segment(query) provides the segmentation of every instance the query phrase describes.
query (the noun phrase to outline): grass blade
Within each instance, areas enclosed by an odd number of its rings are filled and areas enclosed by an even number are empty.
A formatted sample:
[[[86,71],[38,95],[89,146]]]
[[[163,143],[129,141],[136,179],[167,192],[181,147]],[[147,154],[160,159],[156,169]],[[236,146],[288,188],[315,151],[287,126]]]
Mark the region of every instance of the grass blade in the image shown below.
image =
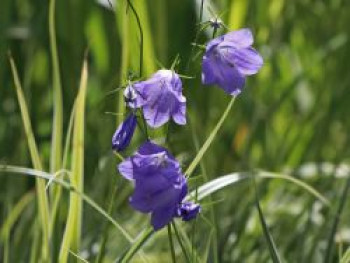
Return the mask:
[[[83,192],[84,174],[84,135],[85,113],[85,102],[88,73],[88,68],[86,58],[83,63],[79,91],[77,96],[73,130],[72,165],[71,185],[80,192]],[[63,263],[67,262],[68,252],[71,248],[72,251],[78,251],[80,246],[82,218],[82,199],[81,197],[71,193],[70,198],[70,202],[67,223],[59,255],[59,262]]]
[[[340,261],[340,263],[349,263],[350,261],[350,248],[349,248],[342,257]]]
[[[54,96],[53,100],[54,102],[53,119],[52,138],[51,149],[50,172],[53,173],[61,168],[62,156],[62,147],[63,115],[63,107],[60,74],[59,65],[59,61],[57,49],[56,39],[55,22],[55,0],[50,0],[49,9],[49,25],[50,43],[52,63],[53,75],[53,91]]]
[[[280,174],[269,172],[264,171],[260,171],[256,173],[257,176],[262,178],[281,179],[289,181],[301,187],[308,192],[314,196],[318,199],[324,204],[329,207],[330,207],[330,203],[328,199],[311,186],[302,181],[298,179],[288,175]]]
[[[267,242],[272,260],[275,263],[280,263],[281,261],[280,257],[277,250],[275,243],[271,234],[270,233],[267,225],[262,211],[260,206],[258,194],[256,185],[254,176],[252,179],[253,181],[255,192],[255,197],[256,205],[259,215],[260,222],[263,229],[264,234]]]
[[[201,200],[215,192],[218,191],[227,186],[235,184],[243,180],[248,178],[248,173],[235,173],[219,177],[204,184],[198,188],[197,197],[198,200]],[[196,195],[196,191],[192,191],[186,198],[187,200],[190,199],[194,199]]]
[[[135,240],[131,246],[126,252],[117,262],[124,263],[129,262],[132,258],[142,247],[153,234],[155,233],[153,229],[150,227],[141,233],[140,237]]]
[[[49,173],[33,169],[22,167],[6,165],[0,165],[0,172],[14,173],[29,176],[33,176],[37,178],[46,180],[51,181],[61,186],[65,189],[80,197],[95,210],[103,216],[107,220],[115,226],[121,233],[130,243],[135,242],[129,233],[116,221],[101,207],[94,201],[90,197],[76,189],[76,188],[67,182],[66,181],[55,178],[55,176]]]
[[[343,191],[341,195],[338,207],[333,221],[330,233],[328,238],[327,247],[324,260],[325,263],[330,262],[331,262],[334,239],[340,219],[342,213],[344,209],[345,203],[346,203],[349,190],[350,186],[350,177],[349,174]]]
[[[9,58],[16,91],[21,113],[21,115],[26,135],[30,154],[32,163],[35,169],[38,170],[43,171],[43,168],[34,136],[29,115],[27,106],[21,85],[18,75],[16,66],[14,60],[9,52]],[[49,204],[45,189],[45,181],[37,177],[36,182],[36,188],[37,194],[41,228],[43,233],[42,238],[42,259],[46,262],[50,261],[49,257],[50,253],[49,242],[50,238],[48,221],[49,222],[50,217],[49,214]]]
[[[197,166],[204,155],[215,138],[218,132],[229,113],[234,103],[236,97],[232,97],[232,98],[228,104],[223,114],[203,145],[192,162],[187,169],[185,173],[186,176],[189,177]]]
[[[2,226],[0,230],[0,236],[1,240],[5,240],[8,236],[12,228],[15,223],[19,218],[25,208],[31,203],[34,198],[35,197],[34,192],[30,191],[31,192],[26,193],[11,210],[11,212],[7,217]]]
[[[216,192],[227,186],[237,183],[245,179],[249,178],[252,172],[242,172],[240,173],[234,173],[219,177],[215,179],[204,184],[198,188],[198,200],[201,200],[215,192]],[[280,179],[285,180],[291,182],[307,191],[309,193],[314,196],[318,199],[324,204],[329,207],[330,203],[328,199],[311,186],[304,182],[298,179],[288,175],[274,173],[270,172],[263,171],[259,171],[254,174],[258,177],[269,179]],[[194,199],[197,192],[193,191],[187,195],[186,199]]]

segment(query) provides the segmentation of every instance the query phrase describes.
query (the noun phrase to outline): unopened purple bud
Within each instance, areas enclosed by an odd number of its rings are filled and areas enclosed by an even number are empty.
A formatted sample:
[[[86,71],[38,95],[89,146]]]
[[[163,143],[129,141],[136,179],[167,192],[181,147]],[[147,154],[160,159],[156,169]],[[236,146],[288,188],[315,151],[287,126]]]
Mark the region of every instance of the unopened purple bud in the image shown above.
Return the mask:
[[[116,151],[122,151],[129,145],[135,130],[137,122],[137,118],[132,112],[119,126],[114,134],[112,138],[112,149]]]
[[[185,202],[181,204],[178,210],[178,216],[182,217],[182,220],[185,221],[189,221],[195,218],[200,211],[201,209],[200,205],[196,204],[192,202]]]

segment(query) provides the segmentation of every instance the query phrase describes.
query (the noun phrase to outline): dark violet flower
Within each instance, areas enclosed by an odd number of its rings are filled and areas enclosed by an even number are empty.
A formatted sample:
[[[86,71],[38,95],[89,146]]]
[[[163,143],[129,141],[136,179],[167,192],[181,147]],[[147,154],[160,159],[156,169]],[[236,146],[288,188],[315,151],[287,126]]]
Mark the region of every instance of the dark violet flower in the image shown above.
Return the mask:
[[[130,142],[135,130],[137,122],[137,118],[132,112],[119,126],[115,132],[112,138],[112,149],[116,151],[123,151],[130,143]]]
[[[173,70],[158,70],[152,77],[147,80],[135,83],[132,86],[135,91],[136,99],[133,104],[128,106],[135,108],[142,107],[147,124],[154,128],[159,127],[167,122],[168,122],[171,117],[178,125],[186,125],[186,99],[182,94],[182,83],[180,77]]]
[[[130,198],[130,204],[134,209],[144,213],[151,213],[151,223],[154,229],[157,230],[165,226],[177,215],[179,205],[187,193],[187,185],[186,180],[181,171],[180,165],[176,160],[166,149],[151,142],[145,142],[134,155],[124,160],[118,167],[119,172],[127,179],[133,181],[135,187],[133,195]]]
[[[256,50],[251,47],[253,43],[253,37],[251,31],[248,29],[241,29],[216,38],[210,41],[207,46],[202,65],[202,80],[203,84],[208,85],[217,84],[226,92],[232,95],[238,95],[241,91],[245,84],[245,77],[251,75],[256,74],[263,65],[263,59]]]
[[[195,218],[200,211],[201,209],[200,205],[196,204],[195,203],[186,201],[187,202],[185,202],[181,204],[180,205],[177,212],[177,215],[182,218],[183,221],[189,221]]]

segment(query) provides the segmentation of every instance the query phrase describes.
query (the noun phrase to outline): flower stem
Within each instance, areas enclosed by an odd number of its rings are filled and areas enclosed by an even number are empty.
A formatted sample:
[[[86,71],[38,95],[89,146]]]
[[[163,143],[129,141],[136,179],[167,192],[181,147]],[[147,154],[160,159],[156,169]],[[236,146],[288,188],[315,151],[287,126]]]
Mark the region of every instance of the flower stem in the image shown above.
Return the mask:
[[[167,227],[168,233],[169,243],[171,252],[172,262],[175,263],[176,263],[175,252],[174,245],[172,237],[171,225],[169,223]]]
[[[139,77],[142,77],[143,69],[142,71],[143,63],[143,51],[144,45],[143,32],[140,19],[139,16],[130,0],[127,0],[128,5],[131,9],[136,19],[140,34],[140,52]]]
[[[202,22],[203,12],[204,4],[204,0],[201,1],[200,16],[200,20],[199,18],[200,22]]]

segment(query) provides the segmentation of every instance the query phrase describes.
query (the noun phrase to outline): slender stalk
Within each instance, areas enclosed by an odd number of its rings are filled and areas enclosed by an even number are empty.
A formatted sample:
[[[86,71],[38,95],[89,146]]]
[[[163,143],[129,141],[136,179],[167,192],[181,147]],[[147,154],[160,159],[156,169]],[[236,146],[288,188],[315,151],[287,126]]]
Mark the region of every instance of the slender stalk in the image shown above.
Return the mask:
[[[130,7],[136,19],[139,30],[140,38],[140,50],[139,69],[139,76],[141,79],[143,72],[143,66],[144,40],[144,36],[142,27],[141,23],[140,18],[135,8],[131,2],[131,0],[127,0],[128,6],[129,7]],[[141,114],[142,116],[144,127],[145,133],[148,140],[149,138],[148,131],[146,121],[143,114]]]
[[[203,14],[204,4],[204,0],[201,0],[200,14],[200,18],[199,21],[202,22]]]
[[[62,139],[63,113],[61,83],[60,76],[59,63],[59,59],[57,49],[56,37],[55,24],[55,6],[56,0],[50,0],[49,11],[49,28],[50,42],[52,62],[53,74],[54,105],[52,137],[52,150],[51,154],[50,167],[50,172],[53,173],[61,168],[62,156]]]
[[[326,263],[331,262],[331,260],[333,249],[333,245],[334,239],[336,232],[340,219],[342,212],[343,212],[350,186],[350,176],[348,173],[348,177],[342,193],[340,199],[339,204],[332,226],[328,239],[327,249],[325,254],[324,261]]]
[[[100,250],[98,255],[96,259],[96,263],[101,263],[105,252],[105,249],[108,238],[109,231],[108,230],[109,225],[107,223],[104,228],[104,233],[100,243]],[[114,201],[116,197],[117,191],[117,185],[114,181],[114,184],[110,199],[109,205],[107,213],[110,215],[114,207],[115,202]]]
[[[139,30],[140,36],[140,53],[139,70],[139,77],[142,77],[143,71],[143,59],[144,41],[143,32],[141,22],[139,16],[130,0],[127,0],[128,5],[131,9],[136,19]]]
[[[173,241],[171,228],[171,224],[168,224],[167,227],[168,234],[169,244],[171,252],[171,256],[172,260],[173,263],[176,263],[176,259],[174,245]]]
[[[174,222],[170,223],[172,224],[175,234],[176,237],[180,245],[182,251],[185,257],[187,263],[191,262],[188,254],[186,250],[185,246],[182,241],[175,223]]]
[[[153,229],[151,228],[149,228],[147,229],[141,233],[140,237],[136,239],[136,240],[132,245],[127,251],[126,254],[119,259],[118,262],[123,263],[130,262],[130,261],[134,255],[138,252],[146,241],[155,233]]]
[[[217,222],[215,214],[214,207],[212,206],[211,205],[209,209],[210,213],[210,219],[212,220],[213,224],[213,229],[214,233],[213,238],[212,249],[214,262],[217,263],[218,261],[218,238],[217,233],[218,233],[216,228],[217,226]],[[189,125],[192,132],[192,136],[194,144],[197,153],[200,150],[198,138],[196,135],[195,130],[192,119],[190,117],[189,121]],[[202,174],[205,182],[208,182],[209,180],[205,163],[206,162],[202,159],[201,158],[200,165],[201,172]],[[195,202],[197,202],[198,198],[198,188],[196,188],[195,193]],[[209,202],[211,202],[213,198],[209,197]],[[193,248],[192,250],[192,260],[193,258]],[[194,224],[194,225],[194,227],[197,220],[197,218]],[[194,228],[193,233],[195,230]]]
[[[232,98],[228,104],[223,114],[203,145],[192,162],[187,169],[185,173],[186,176],[189,177],[197,166],[213,141],[215,138],[219,130],[223,124],[234,103],[236,97],[232,97]]]

